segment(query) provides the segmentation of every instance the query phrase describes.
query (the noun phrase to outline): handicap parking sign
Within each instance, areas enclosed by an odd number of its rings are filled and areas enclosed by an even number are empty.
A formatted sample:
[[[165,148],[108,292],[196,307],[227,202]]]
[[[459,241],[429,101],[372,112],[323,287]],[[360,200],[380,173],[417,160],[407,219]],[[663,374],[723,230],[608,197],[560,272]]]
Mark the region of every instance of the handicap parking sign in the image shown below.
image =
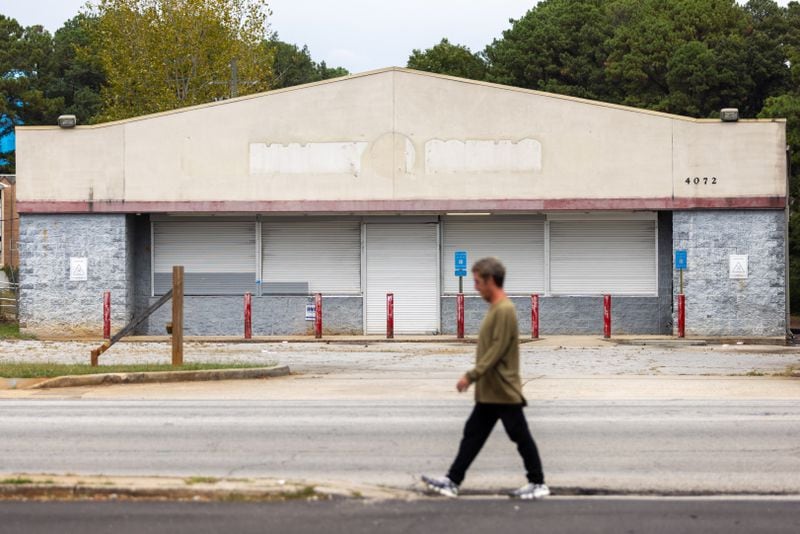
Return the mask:
[[[675,268],[679,270],[683,270],[687,269],[687,250],[675,250]]]
[[[455,277],[467,277],[467,251],[455,251]]]

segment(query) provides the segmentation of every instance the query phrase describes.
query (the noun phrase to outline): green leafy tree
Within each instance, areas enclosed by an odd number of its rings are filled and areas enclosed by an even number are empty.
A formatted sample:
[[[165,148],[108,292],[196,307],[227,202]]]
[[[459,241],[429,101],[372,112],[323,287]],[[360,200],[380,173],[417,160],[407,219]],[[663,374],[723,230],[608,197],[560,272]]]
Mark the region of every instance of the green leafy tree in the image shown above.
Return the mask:
[[[299,85],[342,76],[350,74],[345,68],[328,68],[325,62],[315,63],[307,46],[301,48],[294,44],[284,42],[279,40],[276,36],[265,44],[274,55],[272,88],[276,89]]]
[[[744,7],[749,19],[750,26],[747,33],[748,50],[747,57],[747,69],[753,81],[752,91],[748,95],[746,108],[748,116],[754,116],[761,111],[769,97],[784,93],[790,88],[791,71],[787,63],[790,51],[786,41],[790,31],[798,31],[798,28],[792,28],[789,21],[790,11],[780,6],[773,0],[750,0]]]
[[[441,42],[426,50],[414,49],[407,63],[408,68],[478,80],[484,80],[486,76],[486,64],[481,56],[470,51],[468,47],[451,43],[445,37]]]
[[[93,35],[99,61],[107,77],[102,92],[103,109],[100,120],[113,120],[213,101],[231,96],[248,94],[269,89],[272,77],[272,53],[261,43],[270,36],[267,20],[270,13],[265,0],[98,0],[85,15],[97,18]]]
[[[618,99],[616,87],[607,83],[604,70],[608,53],[605,45],[612,33],[604,0],[543,0],[518,20],[511,20],[511,28],[486,48],[485,54],[489,64],[487,78],[491,81],[509,85],[601,100],[613,101]]]
[[[744,116],[755,116],[763,106],[765,99],[785,86],[788,74],[782,42],[786,27],[785,11],[772,0],[753,0],[744,7],[731,0],[543,0],[520,19],[511,21],[511,28],[486,48],[485,55],[488,60],[488,79],[500,83],[694,116],[709,116],[728,106],[738,106]]]
[[[349,70],[343,67],[328,67],[324,60],[317,64],[317,70],[319,79],[323,80],[341,77],[346,76],[350,74]]]
[[[22,124],[34,125],[47,124],[54,124],[64,101],[59,98],[48,98],[45,94],[44,88],[49,81],[50,61],[52,50],[52,36],[40,26],[22,27],[16,20],[0,15],[0,138],[11,135],[15,126]],[[0,154],[0,173],[13,173],[15,169],[13,154]]]
[[[684,0],[680,2],[665,2],[661,0],[617,0],[609,3],[609,14],[615,30],[607,44],[609,53],[606,68],[607,80],[620,88],[620,102],[630,105],[694,116],[710,116],[726,106],[739,107],[745,116],[753,116],[759,111],[748,105],[748,99],[758,82],[748,70],[750,42],[746,39],[753,30],[747,12],[732,0]],[[779,58],[776,64],[778,69],[782,68]]]
[[[96,35],[95,27],[98,18],[81,14],[65,22],[63,27],[56,31],[53,41],[53,51],[51,63],[52,72],[46,89],[48,97],[61,97],[64,102],[63,112],[76,115],[79,123],[90,123],[94,117],[100,114],[102,105],[101,90],[107,80],[98,56],[98,47],[91,38]]]

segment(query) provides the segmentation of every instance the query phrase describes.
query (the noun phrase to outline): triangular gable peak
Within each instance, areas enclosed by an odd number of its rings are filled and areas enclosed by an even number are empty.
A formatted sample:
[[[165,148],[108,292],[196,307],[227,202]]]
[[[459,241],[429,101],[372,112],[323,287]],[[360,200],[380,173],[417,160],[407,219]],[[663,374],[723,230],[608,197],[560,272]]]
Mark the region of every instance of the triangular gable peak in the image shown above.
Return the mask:
[[[517,211],[524,210],[657,208],[728,205],[735,199],[777,207],[785,196],[785,123],[781,121],[743,121],[732,123],[695,119],[403,69],[392,68],[128,120],[71,130],[55,128],[21,128],[17,137],[20,208],[30,211],[74,210],[121,211],[351,212],[473,210]]]

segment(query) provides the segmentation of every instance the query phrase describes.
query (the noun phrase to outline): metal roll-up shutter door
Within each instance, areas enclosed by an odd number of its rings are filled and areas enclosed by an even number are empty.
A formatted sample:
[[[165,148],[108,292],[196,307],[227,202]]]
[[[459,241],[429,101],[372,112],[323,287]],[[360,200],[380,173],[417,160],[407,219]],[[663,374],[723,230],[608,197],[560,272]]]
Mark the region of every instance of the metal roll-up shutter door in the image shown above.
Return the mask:
[[[262,294],[302,294],[319,292],[325,294],[359,294],[361,290],[361,230],[359,220],[329,220],[308,221],[263,221],[262,226]]]
[[[455,294],[458,290],[458,280],[454,275],[454,253],[459,250],[467,251],[469,266],[480,258],[492,256],[496,257],[505,265],[507,272],[504,286],[507,293],[527,294],[543,292],[545,287],[544,232],[544,219],[532,217],[501,217],[497,218],[481,217],[483,218],[446,219],[443,223],[443,277],[445,294]],[[465,293],[475,293],[469,272],[468,277],[464,282]]]
[[[154,294],[163,294],[171,288],[173,265],[182,265],[185,269],[185,295],[240,295],[246,292],[254,292],[256,287],[255,234],[255,221],[213,221],[191,220],[187,221],[153,221],[154,271]]]
[[[439,329],[438,254],[437,223],[410,224],[366,224],[366,312],[367,334],[382,334],[386,332],[386,292],[394,292],[394,329],[396,334],[422,334],[437,333]]]
[[[550,282],[552,294],[581,295],[603,294],[622,295],[648,295],[657,294],[656,220],[584,220],[580,221],[550,221]]]

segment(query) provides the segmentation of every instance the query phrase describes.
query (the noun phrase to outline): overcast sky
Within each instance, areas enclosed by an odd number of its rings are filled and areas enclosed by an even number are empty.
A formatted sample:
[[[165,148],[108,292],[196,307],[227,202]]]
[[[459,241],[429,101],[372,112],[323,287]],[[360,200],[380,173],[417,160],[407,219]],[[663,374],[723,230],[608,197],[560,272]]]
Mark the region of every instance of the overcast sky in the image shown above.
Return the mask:
[[[509,18],[520,18],[537,0],[405,0],[398,2],[383,2],[379,0],[271,0],[270,5],[273,11],[272,28],[285,41],[308,45],[314,58],[325,61],[331,66],[344,66],[353,73],[390,66],[404,66],[412,49],[430,47],[446,36],[453,42],[466,45],[475,51],[482,49],[509,27]],[[0,0],[0,13],[15,18],[23,25],[43,24],[52,33],[80,10],[86,0]],[[778,0],[784,6],[789,0]]]

